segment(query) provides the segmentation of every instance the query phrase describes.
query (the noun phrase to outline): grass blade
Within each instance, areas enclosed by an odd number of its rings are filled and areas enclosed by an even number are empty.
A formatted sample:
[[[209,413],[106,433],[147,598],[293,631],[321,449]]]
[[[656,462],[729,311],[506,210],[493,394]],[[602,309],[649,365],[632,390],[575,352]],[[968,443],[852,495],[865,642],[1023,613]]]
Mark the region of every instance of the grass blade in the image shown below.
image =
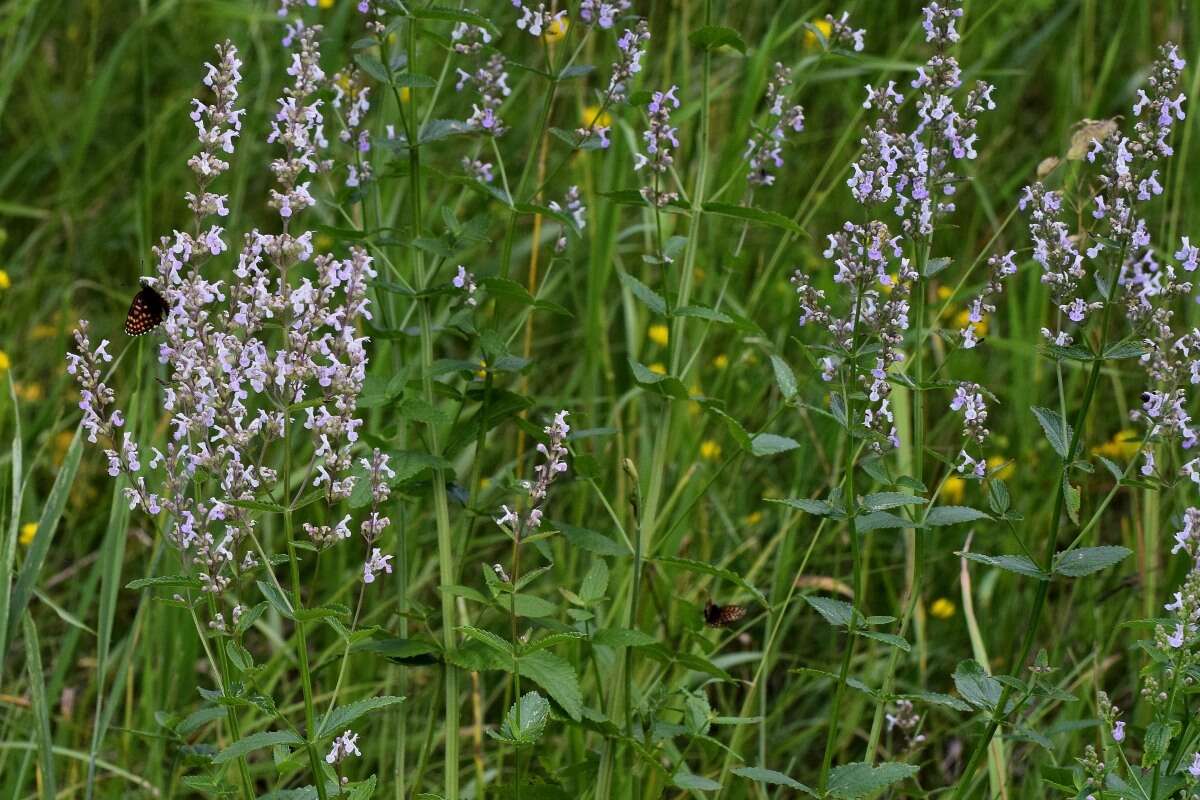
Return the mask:
[[[29,680],[31,699],[31,705],[35,720],[41,775],[41,795],[44,800],[54,800],[57,794],[57,788],[53,759],[53,740],[51,731],[43,668],[37,631],[31,615],[26,613],[23,618],[26,664]]]

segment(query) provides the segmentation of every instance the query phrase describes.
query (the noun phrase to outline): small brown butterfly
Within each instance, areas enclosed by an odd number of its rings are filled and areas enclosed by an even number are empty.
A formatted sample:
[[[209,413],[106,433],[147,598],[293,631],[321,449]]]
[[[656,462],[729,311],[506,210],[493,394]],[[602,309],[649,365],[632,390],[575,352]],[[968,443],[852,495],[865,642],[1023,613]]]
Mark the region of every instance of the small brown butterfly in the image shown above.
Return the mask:
[[[728,627],[742,618],[746,615],[745,607],[734,605],[720,605],[708,600],[704,609],[704,618],[707,625],[715,628]]]
[[[166,302],[153,286],[151,279],[144,278],[140,280],[141,288],[134,298],[129,309],[124,326],[124,330],[127,335],[136,337],[146,334],[158,326],[163,320],[167,307]]]

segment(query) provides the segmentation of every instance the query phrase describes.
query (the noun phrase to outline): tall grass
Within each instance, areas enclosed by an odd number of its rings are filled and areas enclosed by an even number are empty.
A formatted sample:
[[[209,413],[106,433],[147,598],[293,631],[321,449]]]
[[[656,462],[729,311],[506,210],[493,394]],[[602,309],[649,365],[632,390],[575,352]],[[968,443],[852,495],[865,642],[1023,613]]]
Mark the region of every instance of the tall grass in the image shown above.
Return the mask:
[[[78,390],[64,368],[78,318],[112,344],[111,382],[138,442],[162,447],[172,428],[161,402],[171,376],[157,360],[159,332],[131,341],[119,329],[158,236],[189,228],[195,129],[188,115],[214,42],[232,39],[243,57],[243,133],[216,190],[230,194],[227,241],[280,223],[265,201],[278,146],[265,141],[289,61],[276,3],[12,0],[0,14],[0,374],[0,797],[720,797],[1182,797],[1193,791],[1195,635],[1176,649],[1167,604],[1195,566],[1171,551],[1195,492],[1179,442],[1130,421],[1149,385],[1113,279],[1130,242],[1114,241],[1101,275],[1086,360],[1047,348],[1040,329],[1056,321],[1018,199],[1039,175],[1069,198],[1071,233],[1090,229],[1097,168],[1069,155],[1084,121],[1115,118],[1124,129],[1162,41],[1181,42],[1183,93],[1200,94],[1196,7],[1101,0],[967,0],[955,49],[966,85],[984,79],[997,87],[950,216],[903,246],[916,271],[904,363],[892,368],[892,404],[901,448],[876,455],[857,420],[869,405],[857,360],[832,383],[821,380],[822,333],[798,326],[793,269],[835,297],[824,237],[865,216],[845,185],[873,111],[862,108],[865,84],[907,87],[929,54],[918,4],[846,3],[852,24],[868,31],[862,53],[826,46],[828,3],[639,0],[611,31],[583,24],[572,1],[567,31],[532,37],[509,2],[477,4],[507,65],[511,91],[498,110],[510,130],[495,139],[461,129],[479,96],[454,84],[492,53],[458,54],[449,39],[457,21],[481,21],[456,3],[381,3],[383,30],[370,31],[353,1],[301,4],[290,13],[321,26],[322,65],[329,75],[356,63],[371,90],[369,154],[333,143],[336,171],[311,178],[317,204],[302,216],[320,252],[365,247],[375,262],[359,458],[381,447],[396,469],[381,546],[394,570],[364,586],[361,542],[311,548],[301,526],[366,516],[362,502],[300,504],[311,454],[297,416],[267,459],[289,501],[253,512],[265,567],[212,604],[180,579],[194,568],[164,536],[171,520],[132,510],[79,425]],[[1195,226],[1195,115],[1177,123],[1147,217],[1154,249],[1165,263]],[[806,129],[788,140],[774,186],[746,184],[745,141],[770,121],[762,100],[778,61],[787,66]],[[681,101],[674,166],[656,179],[681,199],[660,209],[643,201],[646,103],[675,84]],[[502,504],[526,512],[545,427],[558,409],[570,410],[569,468],[552,487],[537,531],[496,525]],[[947,410],[959,381],[988,389],[988,479],[967,481],[957,469],[963,417]],[[1014,249],[1016,266],[975,350],[958,346],[968,301],[985,284],[989,256]],[[618,35],[642,16],[653,38],[623,102],[606,96]],[[207,625],[225,600],[265,610],[228,638]],[[361,755],[326,763],[330,735],[356,730]],[[1198,321],[1191,291],[1168,304],[1180,334]],[[704,624],[706,602],[747,609],[729,628]],[[478,282],[478,307],[450,283],[462,263]],[[347,188],[345,166],[371,161],[374,180]],[[580,230],[562,204],[574,185],[587,212]],[[465,174],[462,158],[492,163],[490,183]],[[329,137],[344,123],[323,92]],[[1159,472],[1142,476],[1142,449],[1153,448]],[[230,281],[228,253],[204,269]],[[597,127],[610,126],[611,148],[595,148]]]

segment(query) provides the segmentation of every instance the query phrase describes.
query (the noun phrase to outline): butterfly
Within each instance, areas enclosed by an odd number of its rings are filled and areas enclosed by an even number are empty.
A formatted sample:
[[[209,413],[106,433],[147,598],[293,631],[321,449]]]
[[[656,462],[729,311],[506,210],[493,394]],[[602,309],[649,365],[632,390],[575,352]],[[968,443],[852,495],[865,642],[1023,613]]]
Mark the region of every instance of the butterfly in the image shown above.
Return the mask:
[[[730,626],[747,615],[745,607],[734,605],[720,605],[708,600],[704,608],[704,620],[708,626],[717,628]]]
[[[142,278],[140,282],[141,288],[135,296],[128,311],[124,326],[125,333],[130,336],[141,336],[156,328],[163,320],[167,307],[166,302],[152,284],[152,279]]]

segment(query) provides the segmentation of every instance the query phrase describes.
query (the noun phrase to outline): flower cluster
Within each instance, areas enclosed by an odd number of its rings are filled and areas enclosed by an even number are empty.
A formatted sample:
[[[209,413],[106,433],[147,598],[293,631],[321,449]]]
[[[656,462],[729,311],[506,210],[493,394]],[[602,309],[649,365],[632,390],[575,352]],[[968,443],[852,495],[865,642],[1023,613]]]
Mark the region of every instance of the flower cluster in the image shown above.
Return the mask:
[[[950,404],[950,409],[963,414],[963,428],[962,433],[966,444],[982,445],[989,433],[986,426],[988,414],[982,388],[978,383],[960,382],[955,390],[955,394]],[[959,454],[960,461],[956,470],[961,473],[970,470],[975,477],[981,479],[986,476],[987,466],[986,458],[981,457],[976,459],[969,455],[964,445]]]
[[[643,134],[646,153],[635,153],[635,171],[647,166],[653,174],[653,184],[642,187],[641,194],[649,202],[661,208],[678,198],[678,193],[661,189],[661,182],[674,164],[672,148],[678,148],[677,128],[671,125],[671,113],[681,105],[676,93],[679,87],[673,86],[665,92],[656,91],[647,107],[649,123]]]
[[[345,182],[348,187],[356,187],[368,181],[371,176],[371,164],[365,157],[371,148],[370,132],[366,125],[366,116],[370,109],[370,90],[361,71],[355,66],[334,75],[331,83],[333,94],[331,103],[338,115],[341,127],[338,137],[340,141],[350,144],[356,153],[355,162],[347,165],[348,174]]]
[[[492,41],[492,36],[486,27],[473,25],[463,22],[458,22],[451,31],[451,40],[453,49],[460,54],[467,55],[476,53]]]
[[[462,290],[465,296],[465,302],[470,306],[475,306],[478,301],[476,296],[477,286],[474,275],[470,272],[462,265],[458,265],[456,274],[452,280],[452,285],[457,289]]]
[[[996,310],[993,299],[1003,291],[1004,279],[1016,273],[1017,269],[1014,259],[1016,252],[1011,250],[1006,253],[993,255],[988,260],[988,278],[984,289],[967,304],[967,324],[960,330],[962,347],[966,349],[972,349],[979,343],[975,327]]]
[[[320,26],[305,27],[298,35],[287,72],[294,80],[279,100],[279,109],[272,123],[268,142],[282,144],[286,152],[284,157],[274,159],[270,164],[280,188],[270,190],[271,204],[285,221],[293,215],[313,205],[315,201],[309,191],[310,182],[300,180],[307,173],[316,173],[329,170],[330,162],[319,160],[319,151],[329,146],[324,134],[324,120],[320,110],[321,100],[313,96],[324,86],[325,74],[321,68],[317,38],[321,30]]]
[[[632,5],[632,0],[581,0],[579,11],[580,19],[586,24],[595,24],[604,29],[612,28],[618,15],[628,11]]]
[[[1065,223],[1060,219],[1062,200],[1060,193],[1048,190],[1040,181],[1025,188],[1017,207],[1029,214],[1029,230],[1033,243],[1033,258],[1042,268],[1041,282],[1049,287],[1052,297],[1062,314],[1067,314],[1072,322],[1079,323],[1085,319],[1086,315],[1098,305],[1085,303],[1078,295],[1080,283],[1086,273],[1083,267],[1083,259]],[[1075,339],[1060,326],[1058,330],[1043,328],[1041,333],[1056,346],[1065,347],[1071,345]]]
[[[634,75],[641,71],[641,60],[646,51],[646,46],[650,39],[649,29],[645,20],[640,20],[634,29],[626,29],[616,42],[619,51],[618,60],[614,63],[610,80],[606,93],[609,102],[623,102],[626,96],[627,84]]]
[[[552,12],[547,10],[545,3],[538,3],[536,9],[524,4],[523,0],[512,0],[513,7],[521,9],[521,16],[517,23],[517,27],[533,36],[540,36],[548,30],[552,30],[555,25],[563,26],[567,11]]]
[[[326,755],[325,760],[328,764],[335,765],[351,755],[358,756],[362,755],[357,745],[359,735],[348,729],[344,733],[333,740],[330,752]]]
[[[562,205],[554,201],[550,201],[548,205],[553,210],[569,215],[573,221],[576,228],[581,231],[586,227],[586,208],[583,204],[578,186],[573,185],[569,188]],[[565,230],[556,241],[555,248],[556,252],[563,252],[566,248],[567,240]]]
[[[526,533],[537,529],[541,525],[550,486],[557,476],[568,469],[567,459],[568,453],[565,443],[571,427],[565,422],[569,412],[564,410],[556,413],[551,424],[544,428],[548,441],[537,445],[537,450],[544,460],[534,468],[536,480],[532,482],[527,481],[522,484],[530,497],[530,509],[523,515],[505,505],[501,506],[502,515],[494,521],[502,527],[507,527],[518,540]]]
[[[774,75],[768,85],[766,96],[770,126],[766,129],[757,131],[749,140],[744,157],[748,162],[750,170],[748,181],[752,184],[762,186],[774,185],[775,177],[771,172],[772,167],[776,169],[783,167],[782,149],[788,134],[802,132],[804,125],[803,108],[797,104],[787,108],[788,92],[792,84],[791,72],[781,63],[776,63]]]
[[[472,128],[492,136],[500,136],[507,130],[502,119],[498,116],[497,111],[511,91],[507,83],[508,75],[505,67],[506,61],[503,55],[495,52],[485,64],[472,74],[458,68],[459,79],[454,87],[461,93],[469,84],[476,89],[480,96],[480,102],[473,105],[473,113],[465,123]]]
[[[863,151],[848,182],[857,201],[867,205],[895,199],[894,213],[900,218],[903,232],[912,237],[930,237],[937,218],[955,210],[952,198],[961,179],[954,169],[954,161],[975,159],[976,125],[982,113],[995,107],[991,97],[993,86],[979,81],[967,93],[958,107],[954,100],[961,87],[961,68],[949,51],[959,38],[955,23],[962,13],[959,0],[928,4],[923,9],[926,39],[935,49],[910,85],[920,93],[916,103],[918,122],[910,131],[902,130],[898,117],[903,98],[892,82],[880,89],[868,85],[864,108],[876,110],[875,118],[862,139]]]

